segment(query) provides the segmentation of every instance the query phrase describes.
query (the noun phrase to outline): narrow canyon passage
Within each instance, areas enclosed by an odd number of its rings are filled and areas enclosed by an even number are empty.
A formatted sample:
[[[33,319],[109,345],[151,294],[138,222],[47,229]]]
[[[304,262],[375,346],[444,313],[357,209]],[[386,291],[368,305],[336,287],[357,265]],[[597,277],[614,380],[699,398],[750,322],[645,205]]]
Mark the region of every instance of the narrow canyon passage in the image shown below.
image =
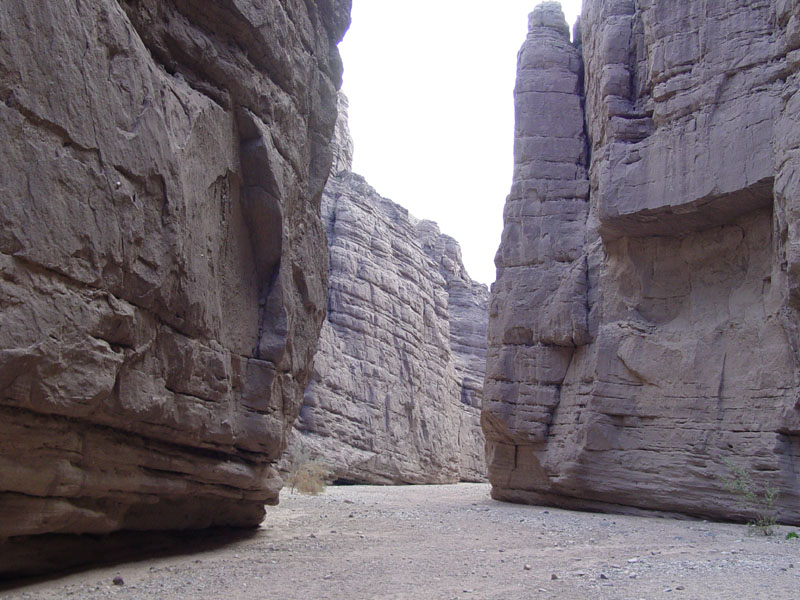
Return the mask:
[[[456,124],[471,158],[445,169],[456,134],[444,144],[404,127],[415,147],[397,160],[367,149],[414,186],[411,195],[460,215],[475,212],[455,183],[497,181],[480,152],[501,155],[482,129],[505,130],[514,165],[510,193],[486,193],[477,203],[502,211],[504,227],[490,289],[469,274],[456,237],[370,186],[371,173],[358,174],[342,90],[348,61],[339,52],[356,0],[110,0],[0,3],[0,131],[7,142],[0,157],[0,577],[55,572],[102,557],[106,565],[0,589],[1,598],[303,598],[696,598],[796,598],[800,541],[786,525],[773,537],[747,537],[747,526],[579,513],[533,505],[727,519],[800,520],[800,0],[584,0],[581,21],[571,28],[558,2],[533,0],[514,90],[504,91],[516,125],[492,123],[495,111],[480,103]],[[380,60],[376,69],[403,83],[400,111],[375,101],[380,114],[372,126],[391,147],[399,141],[382,126],[408,116],[411,99],[422,100],[441,131],[449,114],[487,87],[499,61],[469,59],[464,47],[491,48],[490,32],[515,37],[490,23],[509,2],[470,11],[485,17],[465,44],[446,44],[437,34],[466,28],[461,18],[430,29],[449,62],[437,76],[459,95],[440,111],[409,56],[431,23],[430,12],[414,12],[401,44],[403,69]],[[334,487],[318,498],[280,490],[296,466],[314,464],[338,483],[427,484],[416,487]],[[432,163],[443,192],[425,183],[419,166]],[[368,55],[392,44],[381,34]],[[451,0],[455,18],[471,8]],[[434,148],[437,159],[425,161],[421,148]],[[725,485],[731,470],[742,490]]]
[[[149,598],[174,599],[397,599],[597,599],[680,598],[709,600],[739,598],[794,599],[800,577],[799,541],[784,539],[791,528],[782,526],[774,537],[750,536],[745,525],[583,513],[491,501],[487,483],[396,487],[336,486],[317,497],[282,492],[280,505],[271,511],[255,536],[215,549],[94,569],[0,593],[4,600],[72,598],[129,600]],[[114,577],[122,577],[123,585],[114,585]]]

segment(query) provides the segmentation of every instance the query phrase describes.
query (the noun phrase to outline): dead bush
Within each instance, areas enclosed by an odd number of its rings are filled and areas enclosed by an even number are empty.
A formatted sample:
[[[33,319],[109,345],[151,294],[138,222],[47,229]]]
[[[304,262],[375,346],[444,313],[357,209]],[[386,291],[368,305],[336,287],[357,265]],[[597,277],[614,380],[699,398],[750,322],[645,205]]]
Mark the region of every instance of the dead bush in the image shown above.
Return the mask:
[[[292,459],[290,466],[287,482],[291,487],[292,494],[296,491],[302,494],[317,495],[324,491],[332,474],[332,469],[325,461],[313,456],[305,449],[301,449]]]

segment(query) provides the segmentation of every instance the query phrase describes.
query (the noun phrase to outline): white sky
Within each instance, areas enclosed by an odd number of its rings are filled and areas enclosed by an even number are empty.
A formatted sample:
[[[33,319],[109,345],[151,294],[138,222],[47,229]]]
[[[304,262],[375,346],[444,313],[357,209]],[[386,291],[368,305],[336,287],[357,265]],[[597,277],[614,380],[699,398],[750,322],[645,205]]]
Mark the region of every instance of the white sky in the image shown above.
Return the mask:
[[[415,217],[437,221],[442,232],[459,240],[466,268],[473,279],[489,284],[495,280],[494,256],[501,238],[503,205],[511,185],[513,162],[513,91],[516,73],[516,55],[527,34],[527,16],[539,0],[500,0],[490,3],[483,0],[353,0],[352,24],[340,47],[345,67],[343,90],[350,100],[349,123],[355,146],[353,170],[362,175],[379,193],[407,208]],[[571,27],[580,12],[581,0],[561,0],[567,20]]]

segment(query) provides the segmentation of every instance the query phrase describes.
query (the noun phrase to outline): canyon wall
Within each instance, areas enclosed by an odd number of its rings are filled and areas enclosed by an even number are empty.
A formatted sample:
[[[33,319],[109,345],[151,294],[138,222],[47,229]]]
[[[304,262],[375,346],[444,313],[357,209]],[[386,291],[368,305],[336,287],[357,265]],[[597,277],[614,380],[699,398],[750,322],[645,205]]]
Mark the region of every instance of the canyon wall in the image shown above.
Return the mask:
[[[274,467],[299,410],[325,311],[328,262],[319,205],[332,160],[329,142],[333,134],[342,67],[336,47],[349,22],[350,0],[299,3],[243,0],[199,1],[121,0],[26,2],[13,0],[0,6],[0,129],[4,142],[0,174],[0,539],[3,571],[15,569],[9,544],[45,533],[104,533],[120,529],[166,529],[258,525],[266,504],[277,502],[281,481]]]
[[[404,483],[450,483],[460,480],[485,480],[484,441],[479,422],[485,360],[488,289],[467,276],[456,240],[441,234],[435,223],[414,218],[407,210],[378,194],[362,177],[350,171],[353,148],[347,125],[347,100],[340,94],[340,113],[333,144],[337,160],[323,194],[322,211],[331,253],[328,311],[314,365],[314,373],[306,393],[289,454],[304,453],[319,456],[331,466],[336,480],[357,483],[383,484]]]
[[[470,278],[462,262],[460,244],[453,238],[441,233],[435,222],[423,220],[416,224],[418,240],[427,256],[433,260],[445,282],[447,297],[449,329],[449,345],[456,378],[455,386],[460,400],[458,407],[458,421],[444,433],[452,436],[456,430],[460,459],[459,478],[463,481],[486,481],[485,442],[480,423],[486,360],[489,291],[485,285]]]
[[[751,474],[757,485],[778,490],[777,512],[781,521],[800,522],[800,397],[798,393],[798,274],[798,212],[800,205],[800,7],[796,0],[744,1],[586,0],[574,44],[557,3],[546,2],[535,8],[518,64],[514,182],[505,209],[505,229],[497,257],[498,279],[492,289],[483,425],[487,438],[489,473],[494,498],[569,507],[624,511],[653,510],[722,518],[750,518],[753,512],[724,487],[736,464]]]

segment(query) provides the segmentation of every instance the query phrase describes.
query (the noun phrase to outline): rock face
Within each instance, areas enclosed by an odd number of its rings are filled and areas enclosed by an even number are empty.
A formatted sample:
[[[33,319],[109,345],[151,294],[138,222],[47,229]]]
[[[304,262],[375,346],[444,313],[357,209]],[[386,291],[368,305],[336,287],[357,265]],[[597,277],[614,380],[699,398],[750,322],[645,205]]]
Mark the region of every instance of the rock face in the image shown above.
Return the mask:
[[[324,315],[328,262],[318,204],[329,170],[341,65],[336,46],[349,22],[349,0],[300,3],[268,1],[98,0],[91,2],[4,3],[0,9],[0,125],[4,141],[0,181],[0,540],[52,533],[103,533],[121,529],[197,528],[213,525],[252,526],[261,521],[265,503],[276,503],[281,481],[273,467],[299,409]],[[15,568],[6,559],[5,543],[1,571]]]
[[[489,472],[495,498],[582,508],[629,511],[644,509],[726,518],[748,518],[753,513],[723,486],[732,463],[746,469],[758,485],[777,488],[779,519],[800,523],[798,366],[800,137],[800,5],[796,0],[744,1],[586,0],[575,46],[556,3],[544,2],[530,16],[530,31],[519,58],[514,182],[505,210],[505,230],[497,256],[498,280],[492,290],[483,425],[486,434]]]
[[[480,423],[486,360],[489,292],[485,285],[472,280],[466,271],[462,261],[460,246],[454,238],[440,233],[438,226],[433,221],[423,220],[417,223],[416,228],[419,241],[424,251],[438,267],[440,275],[444,278],[448,302],[449,337],[450,347],[456,378],[456,387],[460,397],[458,433],[457,441],[460,455],[460,479],[466,481],[486,481],[485,443]]]
[[[485,360],[488,289],[470,279],[463,266],[458,242],[441,233],[434,222],[416,220],[405,209],[377,194],[361,176],[345,170],[330,178],[323,194],[322,209],[330,250],[330,277],[328,311],[314,365],[314,375],[306,393],[290,454],[307,451],[320,456],[333,467],[337,480],[361,483],[447,483],[462,480],[485,480],[484,442],[479,422]],[[352,148],[346,121],[346,111],[341,111],[334,143],[340,148]]]
[[[354,145],[349,129],[348,123],[349,115],[349,103],[345,94],[341,90],[338,94],[337,109],[338,114],[335,127],[334,136],[331,142],[331,149],[333,157],[331,168],[331,175],[337,175],[344,171],[348,171],[352,169]]]

